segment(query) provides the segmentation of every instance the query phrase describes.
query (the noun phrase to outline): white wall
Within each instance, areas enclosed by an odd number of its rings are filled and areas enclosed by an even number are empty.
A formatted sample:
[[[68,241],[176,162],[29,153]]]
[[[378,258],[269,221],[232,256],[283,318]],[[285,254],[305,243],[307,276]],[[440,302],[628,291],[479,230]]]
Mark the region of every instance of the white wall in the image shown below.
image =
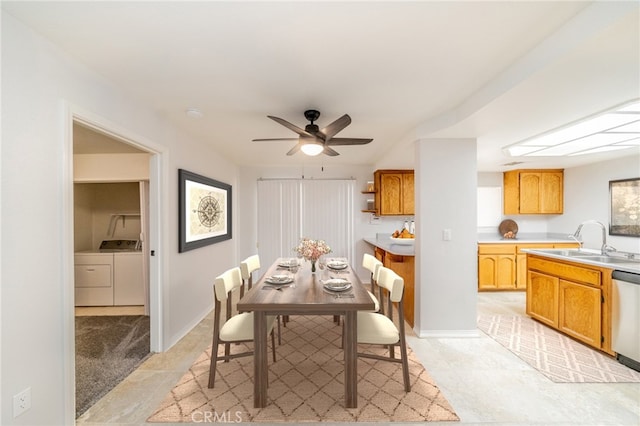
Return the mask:
[[[212,305],[212,282],[215,276],[237,263],[236,251],[237,232],[234,239],[178,255],[177,205],[178,199],[177,168],[183,168],[237,186],[237,167],[202,144],[177,131],[151,110],[60,51],[56,47],[3,11],[2,16],[2,125],[1,192],[2,196],[1,301],[1,354],[0,423],[4,425],[19,424],[44,425],[73,423],[73,394],[69,365],[64,362],[70,354],[66,352],[65,339],[72,313],[64,310],[63,293],[73,289],[73,282],[64,282],[65,254],[60,251],[69,236],[63,234],[65,200],[71,199],[72,184],[67,166],[70,162],[65,151],[65,105],[72,105],[162,147],[164,168],[159,180],[166,185],[160,195],[167,207],[162,227],[166,253],[158,253],[168,261],[163,271],[164,348],[172,345],[210,310]],[[32,408],[17,418],[12,417],[12,396],[29,387],[32,395]]]
[[[414,329],[419,336],[463,336],[476,335],[477,261],[477,156],[475,139],[425,139],[416,142],[416,231],[420,236],[416,241],[416,271],[415,292],[417,305]],[[451,239],[445,242],[443,235],[444,229],[451,230]]]
[[[550,218],[548,224],[549,232],[568,232],[573,233],[581,222],[592,219],[600,221],[608,228],[610,199],[609,194],[609,181],[623,179],[640,177],[640,155],[633,155],[608,161],[579,167],[564,169],[564,214]],[[607,235],[607,242],[618,250],[636,253],[640,253],[640,238],[634,237],[612,236]],[[594,248],[599,248],[601,237],[600,230],[595,226],[585,227],[583,232],[584,236],[585,247]]]

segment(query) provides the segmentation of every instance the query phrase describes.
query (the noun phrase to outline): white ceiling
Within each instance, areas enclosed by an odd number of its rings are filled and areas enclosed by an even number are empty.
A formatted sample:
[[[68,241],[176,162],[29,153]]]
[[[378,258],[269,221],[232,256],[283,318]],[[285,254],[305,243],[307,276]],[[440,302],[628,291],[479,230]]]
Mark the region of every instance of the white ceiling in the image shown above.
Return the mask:
[[[442,137],[477,138],[479,171],[500,171],[512,168],[503,164],[513,161],[527,161],[517,167],[569,167],[635,153],[639,150],[566,158],[513,159],[502,155],[502,147],[640,97],[640,3],[635,1],[611,2],[539,1],[309,2],[221,2],[217,1],[111,2],[2,2],[2,9],[38,31],[69,54],[147,105],[177,126],[239,164],[251,165],[340,164],[363,164],[396,167],[413,167],[410,143],[419,138]],[[347,112],[354,122],[336,136],[375,139],[368,146],[339,146],[340,157],[285,155],[295,142],[250,142],[255,138],[295,137],[294,133],[266,117],[273,114],[303,128],[306,123],[302,111],[312,108],[322,111],[318,124],[321,128]],[[186,108],[198,107],[205,116],[196,120],[185,116]]]

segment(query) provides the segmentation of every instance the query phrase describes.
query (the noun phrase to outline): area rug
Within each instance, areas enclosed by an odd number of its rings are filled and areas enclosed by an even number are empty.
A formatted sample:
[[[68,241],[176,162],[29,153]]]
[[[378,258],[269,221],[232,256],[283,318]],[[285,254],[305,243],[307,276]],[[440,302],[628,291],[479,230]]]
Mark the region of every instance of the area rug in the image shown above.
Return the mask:
[[[404,393],[401,364],[362,358],[358,359],[358,408],[350,409],[344,407],[344,387],[343,352],[340,348],[341,328],[326,316],[293,316],[282,331],[282,345],[277,346],[277,362],[269,361],[269,381],[267,407],[260,409],[253,408],[253,357],[245,357],[218,363],[215,388],[207,389],[211,346],[198,358],[147,421],[156,422],[359,422],[458,421],[459,419],[432,379],[409,348],[409,364],[412,389],[410,393]],[[232,352],[248,350],[245,345],[232,345]]]
[[[78,417],[131,373],[150,353],[150,324],[148,316],[131,315],[133,316],[79,316],[75,319],[76,333],[76,417]]]
[[[534,368],[554,382],[563,383],[597,383],[640,382],[640,373],[619,363],[614,359],[525,316],[501,315],[482,315],[478,316],[478,328]]]

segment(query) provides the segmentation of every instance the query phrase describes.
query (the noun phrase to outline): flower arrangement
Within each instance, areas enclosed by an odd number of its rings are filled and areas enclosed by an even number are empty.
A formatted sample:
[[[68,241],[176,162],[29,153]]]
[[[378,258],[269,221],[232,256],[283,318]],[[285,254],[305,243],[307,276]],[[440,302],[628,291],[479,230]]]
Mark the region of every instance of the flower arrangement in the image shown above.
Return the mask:
[[[322,255],[330,253],[331,249],[324,240],[313,240],[306,237],[301,239],[299,244],[294,249],[297,253],[305,259],[311,261],[312,265],[312,271],[315,271],[315,263]]]

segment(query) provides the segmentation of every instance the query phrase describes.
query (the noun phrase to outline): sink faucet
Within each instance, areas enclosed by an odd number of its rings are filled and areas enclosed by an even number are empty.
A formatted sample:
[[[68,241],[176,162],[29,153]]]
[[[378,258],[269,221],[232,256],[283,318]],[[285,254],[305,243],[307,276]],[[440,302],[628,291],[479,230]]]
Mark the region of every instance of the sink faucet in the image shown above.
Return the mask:
[[[602,232],[602,238],[601,255],[607,255],[607,251],[617,251],[614,247],[607,245],[606,240],[606,236],[607,232],[606,228],[604,224],[598,221],[594,220],[587,220],[580,224],[575,232],[571,237],[575,239],[579,242],[581,231],[584,225],[592,224],[597,225],[601,228]]]

